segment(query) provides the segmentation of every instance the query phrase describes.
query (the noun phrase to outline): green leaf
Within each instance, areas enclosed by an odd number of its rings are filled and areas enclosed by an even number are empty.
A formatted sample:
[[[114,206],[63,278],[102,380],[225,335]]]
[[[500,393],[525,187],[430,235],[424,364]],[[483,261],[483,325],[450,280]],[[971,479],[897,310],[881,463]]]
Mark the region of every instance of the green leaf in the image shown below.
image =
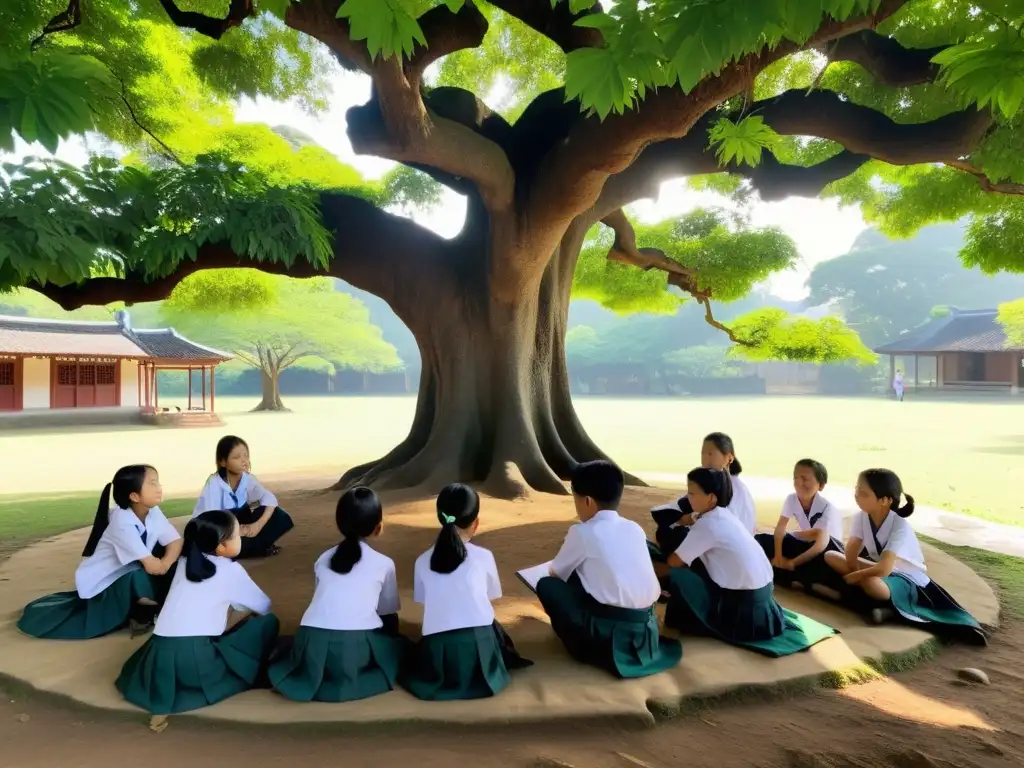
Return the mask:
[[[709,146],[717,146],[716,155],[720,165],[726,166],[734,160],[737,165],[746,164],[752,166],[758,165],[761,159],[762,150],[774,148],[780,137],[769,127],[760,115],[751,115],[736,123],[726,118],[722,118],[715,122],[709,132]]]
[[[975,103],[979,108],[992,107],[1008,119],[1013,119],[1024,101],[1024,41],[1017,32],[1001,33],[998,39],[967,42],[952,46],[936,54],[931,61],[940,65],[940,83],[966,101]]]
[[[401,0],[345,0],[337,11],[337,17],[348,19],[350,27],[350,35],[353,40],[365,40],[372,59],[378,55],[388,58],[397,55],[410,56],[417,42],[425,46],[426,41],[418,21],[409,14]]]

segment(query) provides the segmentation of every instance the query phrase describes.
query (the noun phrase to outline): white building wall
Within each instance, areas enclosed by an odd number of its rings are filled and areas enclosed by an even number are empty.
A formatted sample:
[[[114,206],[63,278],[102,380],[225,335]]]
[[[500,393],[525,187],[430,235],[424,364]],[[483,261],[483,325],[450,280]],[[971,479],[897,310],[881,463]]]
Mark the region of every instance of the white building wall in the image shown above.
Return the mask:
[[[51,364],[49,358],[24,358],[23,363],[23,409],[49,409],[51,403],[50,376]]]
[[[120,360],[120,403],[121,407],[130,408],[137,408],[139,405],[139,392],[138,388],[139,370],[139,366],[137,361],[129,360]]]

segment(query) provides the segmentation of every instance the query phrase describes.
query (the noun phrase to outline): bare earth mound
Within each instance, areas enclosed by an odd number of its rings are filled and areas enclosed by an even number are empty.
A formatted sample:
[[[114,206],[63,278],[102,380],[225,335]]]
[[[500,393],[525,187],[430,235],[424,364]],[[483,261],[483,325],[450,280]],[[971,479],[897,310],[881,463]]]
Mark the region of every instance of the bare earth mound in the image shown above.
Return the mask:
[[[803,653],[783,659],[770,659],[708,639],[684,638],[684,659],[676,669],[639,681],[621,681],[571,661],[554,636],[536,598],[514,576],[515,571],[553,557],[574,515],[569,498],[541,496],[516,503],[485,498],[477,543],[495,552],[506,593],[495,608],[523,655],[538,663],[514,675],[511,687],[493,700],[425,704],[400,690],[362,702],[343,704],[296,704],[267,691],[253,691],[196,713],[197,717],[253,723],[274,723],[442,721],[470,724],[613,716],[651,720],[651,710],[673,709],[687,698],[719,695],[734,690],[862,669],[865,661],[914,651],[932,636],[907,626],[872,627],[851,613],[814,598],[780,589],[778,597],[784,605],[838,628],[843,633]],[[18,552],[0,568],[0,647],[0,673],[37,688],[104,709],[137,711],[114,690],[113,683],[122,663],[144,639],[131,640],[125,632],[89,642],[40,641],[20,635],[14,627],[23,605],[42,594],[73,588],[73,575],[85,535],[78,530]],[[282,555],[248,565],[254,578],[271,595],[284,632],[294,632],[313,590],[312,562],[338,540],[333,521],[336,493],[286,495],[281,502],[296,519],[296,528],[283,542]],[[403,602],[402,631],[417,637],[423,609],[412,601],[412,563],[432,543],[437,527],[432,499],[386,496],[386,530],[374,545],[396,561]],[[931,574],[983,623],[993,625],[998,622],[998,604],[990,587],[972,571],[944,553],[925,548]],[[670,491],[632,488],[627,494],[622,511],[649,529],[649,508],[677,495]],[[778,507],[759,505],[762,525],[776,520]]]

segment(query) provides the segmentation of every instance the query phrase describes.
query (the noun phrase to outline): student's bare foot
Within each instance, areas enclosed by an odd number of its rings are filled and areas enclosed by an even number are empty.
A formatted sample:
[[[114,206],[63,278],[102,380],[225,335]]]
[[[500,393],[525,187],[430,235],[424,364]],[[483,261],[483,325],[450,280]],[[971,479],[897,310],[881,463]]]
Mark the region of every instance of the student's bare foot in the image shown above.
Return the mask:
[[[144,622],[133,619],[129,620],[130,637],[133,639],[139,636],[148,634],[152,632],[155,626],[155,622]]]
[[[894,617],[894,612],[888,608],[873,608],[870,613],[870,617],[873,624],[880,625],[885,624]]]

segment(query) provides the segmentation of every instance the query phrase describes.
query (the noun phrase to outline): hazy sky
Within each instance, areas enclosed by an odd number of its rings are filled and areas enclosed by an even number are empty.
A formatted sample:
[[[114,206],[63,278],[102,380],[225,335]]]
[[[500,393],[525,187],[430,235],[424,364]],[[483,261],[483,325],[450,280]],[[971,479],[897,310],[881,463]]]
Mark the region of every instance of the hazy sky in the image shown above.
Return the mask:
[[[865,225],[858,211],[852,208],[842,209],[833,201],[793,198],[782,202],[758,204],[754,210],[754,224],[780,226],[796,242],[801,258],[796,269],[773,277],[766,286],[774,293],[786,299],[798,299],[806,294],[804,283],[812,267],[817,263],[845,253]],[[324,114],[312,117],[293,104],[264,100],[243,102],[237,111],[238,121],[267,123],[272,126],[289,125],[306,133],[324,147],[368,177],[375,178],[387,171],[393,164],[382,159],[355,155],[346,137],[344,112],[351,106],[364,103],[370,95],[369,79],[361,75],[346,73],[337,68],[331,109]],[[713,204],[716,198],[688,190],[681,181],[663,185],[658,201],[642,201],[631,209],[644,220],[653,221],[680,214],[701,204]],[[413,215],[419,222],[445,236],[452,236],[459,231],[464,217],[465,203],[461,196],[447,190],[441,209],[427,214]],[[79,139],[62,143],[57,154],[63,160],[77,164],[83,162],[88,150],[84,142]],[[47,155],[40,145],[29,147],[19,142],[14,156]]]

